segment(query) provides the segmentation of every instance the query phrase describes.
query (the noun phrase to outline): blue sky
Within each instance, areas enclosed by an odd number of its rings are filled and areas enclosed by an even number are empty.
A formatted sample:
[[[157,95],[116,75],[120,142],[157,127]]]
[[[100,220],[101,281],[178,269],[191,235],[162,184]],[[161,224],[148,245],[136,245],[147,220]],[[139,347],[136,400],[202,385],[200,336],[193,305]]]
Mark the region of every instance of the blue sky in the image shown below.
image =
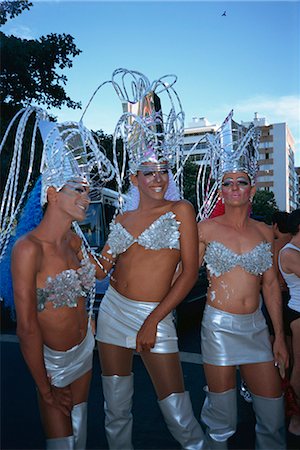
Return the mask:
[[[73,68],[63,71],[69,79],[65,89],[74,101],[81,101],[84,107],[96,87],[111,76],[114,69],[121,67],[138,70],[146,74],[151,81],[165,74],[175,74],[179,77],[175,87],[181,99],[186,116],[186,126],[192,121],[192,117],[205,117],[212,123],[221,123],[232,107],[236,120],[250,121],[256,111],[259,117],[266,117],[268,123],[287,122],[297,143],[296,162],[300,166],[300,1],[149,1],[62,1],[58,0],[34,2],[33,7],[16,18],[8,21],[2,29],[5,33],[27,38],[36,38],[49,33],[70,33],[75,39],[76,44],[83,52],[74,59]],[[85,117],[85,124],[92,129],[101,129],[110,134],[121,113],[121,105],[111,87],[104,87],[96,96]],[[59,110],[51,110],[60,120],[79,120],[82,112],[63,108]],[[226,9],[226,16],[221,15]]]

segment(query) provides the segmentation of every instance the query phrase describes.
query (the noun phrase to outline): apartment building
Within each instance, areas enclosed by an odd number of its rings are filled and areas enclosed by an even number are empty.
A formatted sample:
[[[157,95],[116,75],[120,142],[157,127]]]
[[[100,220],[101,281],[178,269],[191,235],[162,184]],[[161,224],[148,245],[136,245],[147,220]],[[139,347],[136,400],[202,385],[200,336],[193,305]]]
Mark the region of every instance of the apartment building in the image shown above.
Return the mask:
[[[278,208],[289,212],[299,207],[299,183],[294,162],[295,146],[294,139],[286,123],[267,124],[266,119],[257,117],[256,112],[253,121],[261,130],[261,136],[259,148],[260,157],[259,160],[259,169],[257,183],[257,188],[274,192],[275,198]],[[203,117],[199,118],[194,118],[185,130],[184,135],[184,154],[191,152],[189,157],[199,165],[206,151],[205,141],[200,139],[207,133],[215,133],[219,126],[216,124],[210,124],[206,118]],[[249,126],[250,122],[241,122],[242,125]]]

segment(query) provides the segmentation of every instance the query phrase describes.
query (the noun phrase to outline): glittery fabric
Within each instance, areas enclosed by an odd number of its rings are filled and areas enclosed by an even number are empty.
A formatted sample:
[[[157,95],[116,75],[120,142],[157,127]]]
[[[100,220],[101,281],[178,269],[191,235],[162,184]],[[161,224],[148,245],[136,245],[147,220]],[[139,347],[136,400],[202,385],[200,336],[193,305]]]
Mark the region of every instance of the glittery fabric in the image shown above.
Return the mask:
[[[156,220],[135,239],[121,224],[114,221],[110,223],[110,233],[107,242],[110,248],[108,252],[114,257],[124,252],[132,245],[136,243],[147,249],[158,250],[165,248],[174,249],[180,249],[180,241],[179,243],[180,234],[179,230],[180,222],[176,220],[176,215],[172,212],[167,212],[161,216]]]
[[[261,242],[250,251],[245,253],[239,254],[235,253],[220,242],[213,241],[208,244],[204,258],[211,276],[220,276],[239,265],[241,267],[246,271],[254,275],[261,275],[272,266],[272,259],[271,244],[266,242]]]
[[[37,300],[38,304],[37,307],[39,312],[44,310],[46,302],[52,302],[54,308],[63,307],[61,306],[76,307],[78,304],[78,298],[87,296],[95,283],[95,268],[88,258],[84,258],[81,262],[80,268],[76,269],[69,269],[62,272],[53,278],[52,277],[48,277],[44,288],[37,288]]]
[[[266,322],[260,307],[255,312],[248,314],[234,314],[215,308],[210,305],[206,304],[201,325],[201,350],[204,363],[220,366],[226,366],[255,363],[271,361],[274,359],[272,352],[268,329]]]
[[[159,302],[149,302],[132,300],[120,294],[110,285],[104,297],[101,302],[98,316],[96,340],[106,343],[132,349],[136,349],[136,337],[138,332],[149,315],[157,306]],[[172,311],[163,319],[158,324],[157,328],[155,345],[149,352],[164,354],[178,352],[178,340],[174,323]]]
[[[66,351],[58,351],[48,347],[45,344],[43,349],[45,366],[52,385],[59,387],[64,387],[68,385],[79,378],[87,372],[92,369],[93,355],[93,351],[95,344],[95,342],[91,327],[88,327],[85,338],[77,345]]]

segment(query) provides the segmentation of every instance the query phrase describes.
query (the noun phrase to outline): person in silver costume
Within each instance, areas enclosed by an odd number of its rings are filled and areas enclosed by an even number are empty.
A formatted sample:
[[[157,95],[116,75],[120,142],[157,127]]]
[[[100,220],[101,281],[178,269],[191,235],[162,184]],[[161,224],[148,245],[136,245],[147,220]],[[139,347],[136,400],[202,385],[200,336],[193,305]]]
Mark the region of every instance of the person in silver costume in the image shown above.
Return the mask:
[[[236,432],[237,419],[236,368],[238,365],[241,375],[251,393],[253,409],[256,416],[256,449],[285,449],[285,439],[284,403],[278,366],[283,374],[288,364],[288,354],[284,338],[280,289],[272,259],[273,245],[273,232],[267,225],[250,218],[249,211],[255,192],[254,178],[257,169],[255,165],[255,128],[240,131],[239,125],[233,121],[231,113],[212,142],[214,149],[210,155],[210,167],[219,187],[218,194],[224,205],[224,214],[214,218],[204,218],[198,224],[199,246],[199,263],[206,263],[209,280],[209,285],[201,332],[201,345],[204,369],[207,382],[206,397],[200,417],[206,426],[207,443],[210,448],[227,449],[227,439]],[[275,337],[272,350],[267,326],[260,307],[260,292],[262,288],[265,302],[274,327]],[[212,157],[214,151],[218,152],[218,158]],[[243,134],[237,137],[237,130]],[[227,154],[226,144],[229,149]]]
[[[41,222],[35,227],[17,240],[12,251],[11,265],[15,306],[17,321],[17,331],[23,356],[36,384],[40,413],[46,438],[46,448],[63,450],[86,449],[87,403],[92,371],[93,351],[95,344],[91,321],[91,310],[88,318],[86,300],[93,291],[95,284],[95,261],[88,253],[80,237],[71,230],[72,222],[84,220],[90,202],[89,195],[90,186],[89,171],[91,167],[100,172],[104,165],[113,168],[105,157],[101,160],[100,150],[94,142],[91,134],[82,124],[70,123],[57,124],[45,119],[43,110],[33,108],[30,112],[36,114],[36,123],[45,141],[41,170],[41,184],[40,203],[46,208]],[[21,119],[19,126],[25,125]],[[28,113],[25,109],[23,117]],[[89,166],[84,163],[89,160]],[[91,150],[90,156],[87,149]]]
[[[169,160],[166,150],[168,136],[164,132],[164,146],[161,142],[162,129],[156,134],[156,125],[163,122],[161,111],[153,108],[158,101],[148,84],[146,77],[140,82],[141,73],[138,77],[137,86],[147,85],[146,95],[142,92],[139,98],[140,115],[135,115],[133,122],[132,134],[123,141],[129,146],[131,141],[129,164],[131,182],[138,194],[138,200],[134,208],[118,214],[111,224],[109,237],[101,253],[102,263],[108,272],[114,266],[109,287],[100,305],[96,335],[102,372],[106,435],[110,449],[128,450],[133,448],[132,437],[133,418],[131,413],[134,378],[132,370],[134,350],[139,353],[153,383],[158,399],[158,404],[171,434],[187,450],[198,450],[204,447],[204,434],[199,423],[195,418],[189,394],[185,389],[175,327],[172,312],[190,291],[198,277],[197,230],[194,207],[187,201],[168,197],[167,193],[171,174]],[[173,284],[173,279],[176,268],[181,260],[182,272]],[[154,82],[160,89],[167,89],[167,83]],[[156,139],[158,134],[161,140],[157,145]],[[124,119],[133,118],[131,113]],[[135,145],[136,135],[140,141]],[[174,154],[175,147],[170,149]]]

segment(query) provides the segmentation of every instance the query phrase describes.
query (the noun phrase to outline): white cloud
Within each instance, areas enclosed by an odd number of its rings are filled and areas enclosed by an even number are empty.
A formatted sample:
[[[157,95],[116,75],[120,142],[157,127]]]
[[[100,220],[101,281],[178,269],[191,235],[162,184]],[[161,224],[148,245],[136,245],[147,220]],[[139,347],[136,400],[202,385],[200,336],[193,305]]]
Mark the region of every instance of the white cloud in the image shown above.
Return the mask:
[[[300,117],[300,97],[296,96],[283,96],[276,98],[258,96],[253,98],[247,99],[237,103],[234,107],[235,110],[238,115],[247,114],[252,118],[254,112],[257,112],[259,117],[265,117],[268,123],[275,123],[286,122],[291,130],[293,129],[296,133],[294,137],[299,139],[300,131],[299,119]]]
[[[21,25],[18,26],[9,28],[9,29],[6,34],[15,36],[16,37],[23,39],[28,39],[28,40],[32,39],[36,39],[35,38],[32,31],[29,27]]]
[[[279,123],[286,122],[295,140],[295,161],[296,165],[300,165],[300,97],[296,96],[283,96],[276,98],[259,96],[246,100],[236,104],[235,109],[239,116],[246,114],[252,119],[254,112],[258,112],[258,117],[265,117],[268,124],[269,123]]]
[[[276,97],[257,95],[257,96],[236,101],[235,103],[230,105],[226,104],[222,104],[217,110],[210,110],[208,117],[214,117],[214,121],[221,124],[224,119],[230,110],[234,109],[234,116],[235,120],[240,121],[242,120],[246,122],[251,121],[254,117],[254,113],[257,112],[259,118],[264,117],[267,124],[286,122],[292,134],[295,141],[295,154],[296,164],[300,166],[300,96],[293,95]]]

